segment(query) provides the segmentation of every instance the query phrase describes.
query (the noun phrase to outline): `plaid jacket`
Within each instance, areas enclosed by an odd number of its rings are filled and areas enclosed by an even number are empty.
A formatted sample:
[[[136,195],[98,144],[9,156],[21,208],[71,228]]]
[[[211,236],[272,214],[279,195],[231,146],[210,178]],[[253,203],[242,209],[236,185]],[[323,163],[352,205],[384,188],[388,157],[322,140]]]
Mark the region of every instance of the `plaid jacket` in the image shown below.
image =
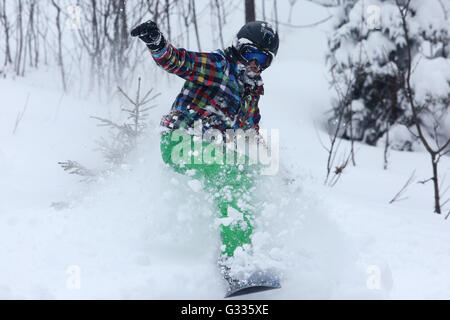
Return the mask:
[[[169,44],[158,53],[152,52],[153,57],[157,64],[167,71],[177,75],[186,80],[181,92],[177,97],[168,115],[164,116],[161,122],[162,126],[170,129],[187,128],[192,128],[195,121],[202,120],[204,130],[211,128],[218,129],[223,132],[228,129],[255,129],[258,133],[260,116],[258,105],[259,97],[264,94],[262,79],[259,77],[257,82],[251,85],[243,82],[243,70],[238,69],[238,61],[231,48],[210,53],[197,53],[188,51],[184,49],[178,49]]]

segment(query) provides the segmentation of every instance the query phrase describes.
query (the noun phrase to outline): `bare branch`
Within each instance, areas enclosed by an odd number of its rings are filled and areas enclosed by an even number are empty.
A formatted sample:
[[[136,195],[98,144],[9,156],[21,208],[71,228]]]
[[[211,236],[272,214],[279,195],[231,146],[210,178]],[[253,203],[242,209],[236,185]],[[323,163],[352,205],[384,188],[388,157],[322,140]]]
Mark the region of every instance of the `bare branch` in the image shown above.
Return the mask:
[[[414,170],[406,182],[403,186],[397,193],[389,202],[389,204],[391,204],[397,201],[405,200],[407,198],[400,198],[411,184],[415,178],[415,170]]]
[[[427,183],[433,180],[435,178],[431,177],[433,178],[425,179],[427,180],[418,181],[418,183],[425,185]]]
[[[64,170],[65,171],[73,175],[77,175],[85,177],[93,177],[96,175],[90,170],[86,169],[86,168],[75,161],[67,160],[69,161],[63,162],[58,162],[58,163]]]
[[[311,2],[318,5],[328,8],[332,8],[337,7],[341,4],[339,0],[305,0]]]
[[[324,23],[328,21],[334,17],[335,16],[331,15],[326,18],[325,18],[313,23],[304,25],[294,25],[290,23],[280,22],[278,22],[280,25],[292,28],[299,29],[312,28],[319,25]],[[266,19],[271,22],[275,22],[275,20],[271,19]]]
[[[320,139],[320,135],[317,128],[315,121],[314,123],[314,127],[317,137],[319,141],[319,142],[324,149],[325,151],[329,152],[329,150],[324,144],[321,138]]]
[[[419,115],[420,111],[416,103],[411,83],[412,69],[412,49],[407,20],[408,13],[411,0],[407,0],[405,5],[400,4],[400,0],[395,0],[401,17],[406,46],[407,56],[407,63],[406,67],[407,71],[406,76],[406,87],[405,89],[407,98],[412,111],[414,123],[420,140],[428,153],[429,153],[432,166],[433,174],[432,178],[434,189],[434,212],[441,215],[441,210],[439,186],[438,165],[440,159],[440,155],[450,143],[450,138],[445,145],[437,150],[433,150],[422,129],[422,124]],[[424,184],[430,180],[422,182]]]
[[[132,105],[136,105],[137,102],[133,101],[121,87],[117,87],[120,92]]]
[[[15,125],[13,131],[13,135],[15,134],[22,119],[27,109],[30,96],[30,93],[28,93],[26,100],[25,105],[22,111],[21,112],[19,111],[17,115]]]

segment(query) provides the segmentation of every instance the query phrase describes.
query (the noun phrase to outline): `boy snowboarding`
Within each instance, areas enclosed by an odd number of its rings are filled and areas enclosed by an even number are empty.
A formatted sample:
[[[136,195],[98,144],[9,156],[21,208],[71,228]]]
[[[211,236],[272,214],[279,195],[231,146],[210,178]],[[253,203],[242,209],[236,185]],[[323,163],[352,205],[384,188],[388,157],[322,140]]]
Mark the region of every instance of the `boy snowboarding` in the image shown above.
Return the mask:
[[[168,43],[156,24],[150,20],[132,29],[131,36],[140,38],[147,46],[155,62],[165,70],[186,80],[181,92],[176,99],[169,114],[163,117],[161,124],[164,128],[161,140],[161,151],[164,162],[180,173],[190,175],[202,181],[206,192],[212,197],[217,207],[222,222],[220,227],[222,242],[220,264],[223,273],[230,286],[227,296],[236,295],[279,287],[278,279],[274,276],[261,271],[256,271],[244,279],[237,279],[230,273],[229,262],[238,251],[251,249],[251,237],[254,226],[255,205],[253,196],[255,180],[259,174],[259,166],[252,163],[248,156],[216,146],[221,142],[229,142],[235,132],[239,130],[258,132],[260,119],[258,104],[260,97],[264,92],[261,72],[269,67],[278,51],[279,43],[279,36],[268,23],[259,21],[247,23],[239,32],[232,46],[210,53],[198,53],[175,47]],[[200,122],[200,133],[219,132],[222,136],[215,135],[214,139],[197,141],[194,132],[198,134]],[[191,152],[179,149],[180,138],[188,148]],[[245,161],[236,164],[239,157]]]

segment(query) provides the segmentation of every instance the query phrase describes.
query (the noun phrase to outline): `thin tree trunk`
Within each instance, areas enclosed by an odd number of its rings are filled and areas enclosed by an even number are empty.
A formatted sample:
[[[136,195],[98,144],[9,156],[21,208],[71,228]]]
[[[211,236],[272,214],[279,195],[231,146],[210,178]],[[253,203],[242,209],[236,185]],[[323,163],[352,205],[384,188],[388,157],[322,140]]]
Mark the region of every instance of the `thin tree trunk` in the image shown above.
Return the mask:
[[[433,172],[433,179],[432,179],[434,187],[435,207],[435,213],[439,214],[443,213],[441,212],[440,199],[440,195],[438,177],[438,158],[436,154],[432,154],[431,157]]]
[[[28,37],[28,45],[29,63],[30,67],[33,67],[33,61],[34,63],[33,54],[33,49],[34,31],[34,25],[35,7],[36,3],[35,0],[31,0],[30,3],[29,22],[27,35]]]
[[[116,64],[117,62],[117,82],[121,85],[123,79],[123,75],[127,62],[126,56],[126,52],[125,52],[128,47],[128,41],[129,37],[128,32],[127,21],[126,0],[120,0],[119,2],[117,16],[117,21],[118,43],[118,49],[115,53],[117,56]]]
[[[388,159],[390,144],[390,139],[389,135],[390,131],[390,126],[389,121],[387,125],[386,136],[384,152],[384,170],[387,170],[388,166]]]
[[[62,48],[62,41],[61,18],[61,8],[56,4],[54,0],[52,0],[52,3],[56,10],[57,10],[56,23],[58,34],[58,63],[60,67],[61,76],[63,85],[63,91],[67,91],[66,77],[64,67]]]
[[[169,0],[166,0],[165,10],[167,23],[168,37],[169,43],[171,40],[171,32],[170,15],[170,4]]]
[[[266,18],[266,11],[265,0],[261,0],[262,4],[261,2],[262,7],[263,21],[264,21],[268,20]]]
[[[196,0],[190,0],[192,4],[192,12],[193,16],[192,18],[194,26],[197,42],[199,52],[203,51],[202,50],[201,47],[200,38],[199,34],[197,17],[196,8]]]
[[[407,21],[407,17],[411,1],[412,0],[408,0],[405,5],[402,5],[399,0],[395,0],[402,20],[402,28],[403,28],[406,45],[407,53],[406,91],[407,98],[413,114],[414,124],[417,130],[419,138],[425,148],[430,155],[432,161],[434,189],[435,213],[442,214],[441,210],[440,199],[438,170],[437,166],[441,155],[450,145],[450,139],[442,146],[437,149],[433,149],[423,132],[421,122],[419,115],[420,110],[417,108],[411,83],[412,69],[412,55],[411,40],[409,36],[409,31]],[[435,143],[439,146],[437,139]]]
[[[251,22],[256,20],[255,5],[255,4],[254,0],[245,0],[245,7],[246,23]]]
[[[274,0],[274,11],[276,28],[276,32],[279,32],[279,22],[278,11],[278,7],[277,0]]]
[[[219,36],[220,42],[222,47],[224,47],[223,33],[223,26],[221,13],[219,0],[215,0],[216,7],[217,11],[218,22],[219,32]]]
[[[36,23],[35,25],[37,30],[34,30],[34,38],[35,54],[34,58],[35,58],[34,64],[35,68],[38,68],[39,63],[39,59],[40,55],[39,53],[40,45],[38,33],[38,30],[40,26],[40,11],[39,4],[37,4],[36,7]]]
[[[7,66],[8,64],[12,64],[11,50],[10,47],[10,28],[8,20],[6,13],[6,0],[3,0],[2,4],[1,17],[0,15],[1,19],[4,29],[5,33],[5,57],[4,66]]]
[[[22,18],[23,11],[22,0],[18,0],[18,12],[17,19],[18,28],[17,41],[17,45],[15,63],[15,70],[17,75],[20,76],[20,69],[22,57],[23,45],[23,33]]]

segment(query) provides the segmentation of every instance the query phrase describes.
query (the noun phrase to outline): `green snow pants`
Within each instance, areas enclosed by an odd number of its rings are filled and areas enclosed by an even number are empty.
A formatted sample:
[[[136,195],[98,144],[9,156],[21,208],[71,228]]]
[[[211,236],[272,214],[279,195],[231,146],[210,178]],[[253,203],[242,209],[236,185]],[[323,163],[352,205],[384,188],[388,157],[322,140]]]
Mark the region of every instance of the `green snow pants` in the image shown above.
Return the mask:
[[[203,153],[211,143],[205,142],[201,142],[195,147],[192,135],[185,135],[189,137],[192,150],[200,145],[201,149],[193,153],[190,152],[184,159],[189,159],[189,161],[180,162],[174,161],[173,156],[175,154],[177,158],[185,151],[177,149],[173,150],[183,139],[182,137],[174,136],[173,131],[162,134],[161,143],[161,150],[163,161],[170,166],[177,172],[183,174],[188,174],[194,178],[202,181],[205,190],[209,196],[211,196],[218,210],[219,217],[221,222],[220,226],[222,243],[222,254],[232,258],[236,249],[246,245],[251,245],[251,237],[254,226],[254,215],[255,207],[252,197],[254,181],[258,174],[258,169],[257,165],[248,165],[248,156],[244,165],[226,164],[228,162],[223,160],[223,164],[212,163],[214,164],[195,163],[194,156],[202,155]],[[233,152],[233,156],[236,157],[236,152]]]

